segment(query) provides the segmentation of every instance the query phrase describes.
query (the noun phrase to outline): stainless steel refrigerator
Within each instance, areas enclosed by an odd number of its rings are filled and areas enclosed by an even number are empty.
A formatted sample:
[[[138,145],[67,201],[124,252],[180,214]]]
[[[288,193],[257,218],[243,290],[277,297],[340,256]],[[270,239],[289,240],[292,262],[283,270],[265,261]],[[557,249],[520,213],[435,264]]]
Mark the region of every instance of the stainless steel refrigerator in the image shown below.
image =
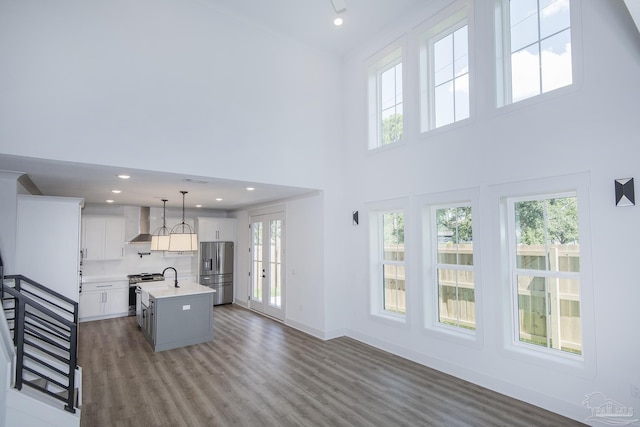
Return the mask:
[[[210,287],[216,290],[214,294],[214,305],[233,303],[233,279],[234,257],[234,244],[231,242],[200,242],[200,263],[199,282],[201,285]]]

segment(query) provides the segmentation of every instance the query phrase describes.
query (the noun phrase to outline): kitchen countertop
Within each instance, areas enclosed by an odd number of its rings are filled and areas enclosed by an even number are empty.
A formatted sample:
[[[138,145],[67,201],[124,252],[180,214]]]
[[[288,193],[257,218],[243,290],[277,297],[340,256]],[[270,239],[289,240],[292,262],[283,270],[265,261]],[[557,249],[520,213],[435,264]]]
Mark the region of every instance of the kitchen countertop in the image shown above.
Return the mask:
[[[213,289],[190,281],[178,279],[178,288],[175,287],[173,278],[168,280],[155,282],[142,283],[138,284],[142,290],[147,292],[152,297],[156,299],[163,298],[200,294],[212,293],[217,292]]]
[[[123,281],[128,283],[128,278],[126,275],[122,276],[88,276],[82,275],[82,282],[85,283],[118,282]]]

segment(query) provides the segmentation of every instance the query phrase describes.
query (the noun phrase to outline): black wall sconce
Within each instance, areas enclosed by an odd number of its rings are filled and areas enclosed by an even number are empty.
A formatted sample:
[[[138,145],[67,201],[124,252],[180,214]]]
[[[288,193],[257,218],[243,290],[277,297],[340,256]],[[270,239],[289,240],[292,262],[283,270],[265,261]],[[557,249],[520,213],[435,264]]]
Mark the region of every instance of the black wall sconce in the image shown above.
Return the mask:
[[[355,226],[359,224],[359,215],[358,211],[353,211],[352,214],[352,224]]]
[[[634,178],[625,178],[623,179],[615,179],[615,192],[616,206],[620,207],[625,206],[635,206],[634,183]]]

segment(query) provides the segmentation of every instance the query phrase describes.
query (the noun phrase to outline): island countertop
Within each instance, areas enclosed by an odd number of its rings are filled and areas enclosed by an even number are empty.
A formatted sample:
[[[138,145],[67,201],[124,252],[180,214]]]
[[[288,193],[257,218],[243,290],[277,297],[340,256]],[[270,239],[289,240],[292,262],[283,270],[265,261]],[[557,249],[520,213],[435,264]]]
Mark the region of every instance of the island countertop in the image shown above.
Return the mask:
[[[138,285],[142,290],[147,292],[150,296],[156,299],[180,296],[203,294],[216,292],[215,290],[209,287],[203,286],[197,283],[185,280],[179,280],[178,283],[179,287],[174,287],[174,280],[168,278],[168,280],[157,282],[141,283]]]

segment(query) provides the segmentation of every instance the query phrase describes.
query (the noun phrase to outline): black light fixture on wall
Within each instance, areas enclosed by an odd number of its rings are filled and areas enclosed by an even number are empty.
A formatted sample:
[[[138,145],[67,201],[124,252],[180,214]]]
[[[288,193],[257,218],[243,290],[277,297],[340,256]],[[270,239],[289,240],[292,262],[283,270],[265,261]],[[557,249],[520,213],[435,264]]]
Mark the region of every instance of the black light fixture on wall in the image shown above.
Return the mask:
[[[634,178],[625,178],[623,179],[615,179],[615,194],[616,206],[620,207],[625,206],[635,206],[634,182]]]

